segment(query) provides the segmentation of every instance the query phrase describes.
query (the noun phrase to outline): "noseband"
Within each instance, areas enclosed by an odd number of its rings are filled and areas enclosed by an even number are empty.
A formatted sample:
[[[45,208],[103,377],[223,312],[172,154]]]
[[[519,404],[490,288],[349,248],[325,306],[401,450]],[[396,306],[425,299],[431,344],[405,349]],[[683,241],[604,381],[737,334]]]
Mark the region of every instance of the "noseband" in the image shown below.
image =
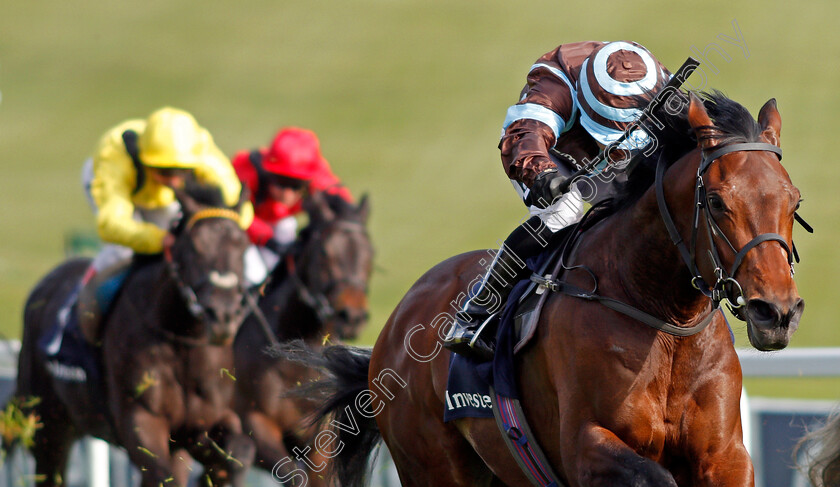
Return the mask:
[[[775,153],[781,161],[782,150],[778,147],[767,143],[740,143],[725,146],[704,155],[699,166],[696,178],[694,210],[690,246],[686,245],[671,216],[665,200],[663,183],[666,163],[661,155],[656,167],[655,182],[655,192],[661,216],[671,239],[679,251],[692,276],[691,284],[711,300],[713,308],[704,318],[693,326],[683,327],[662,320],[624,302],[596,294],[597,280],[591,270],[584,266],[562,267],[567,270],[578,268],[586,270],[595,281],[595,289],[588,291],[548,275],[544,276],[535,273],[530,280],[549,290],[590,301],[594,301],[663,332],[682,337],[694,335],[710,324],[722,301],[726,300],[736,317],[743,320],[738,311],[745,303],[740,284],[735,280],[734,276],[747,253],[761,243],[768,241],[776,241],[785,249],[792,274],[794,259],[798,262],[795,246],[790,247],[781,235],[774,233],[759,234],[737,252],[714,220],[709,209],[703,175],[712,163],[725,154],[742,151],[767,151]],[[706,224],[706,229],[710,244],[709,255],[715,267],[714,273],[716,280],[713,286],[709,286],[703,279],[696,264],[696,243],[700,220],[701,208]],[[732,268],[727,271],[721,262],[715,241],[715,235],[723,239],[736,255]],[[566,255],[567,250],[573,247],[574,240],[580,235],[579,231],[571,238],[567,239],[561,255]],[[795,212],[794,217],[810,234],[814,230]],[[582,229],[585,221],[595,207],[594,205],[577,226]],[[735,294],[728,294],[735,289]]]
[[[664,195],[663,183],[665,164],[662,158],[658,161],[655,180],[657,201],[663,221],[672,240],[679,250],[692,276],[691,285],[711,299],[715,310],[725,299],[732,311],[745,305],[742,288],[734,277],[747,253],[760,244],[767,241],[777,241],[786,252],[791,274],[793,275],[795,250],[792,252],[785,239],[777,233],[766,233],[756,236],[740,249],[736,250],[714,219],[709,208],[706,189],[703,176],[714,161],[729,153],[745,151],[766,151],[774,153],[781,160],[783,151],[775,145],[759,142],[727,145],[707,153],[704,151],[696,176],[694,211],[690,245],[686,246],[668,210]],[[700,273],[696,261],[696,247],[701,211],[705,221],[706,231],[710,247],[708,254],[714,266],[715,282],[712,286],[705,282]],[[721,261],[715,237],[721,238],[736,256],[732,266],[728,271]],[[739,313],[733,313],[740,318]]]
[[[192,317],[201,322],[206,322],[209,318],[205,307],[199,300],[193,287],[189,285],[183,280],[178,263],[174,260],[170,248],[164,248],[164,260],[170,277],[174,282]],[[239,214],[233,210],[222,208],[208,208],[197,212],[186,222],[185,231],[190,232],[196,223],[208,219],[216,219],[220,218],[232,220],[238,224],[239,220]],[[200,283],[209,282],[216,287],[227,289],[238,287],[244,292],[244,287],[238,276],[228,274],[222,275],[213,269]]]
[[[367,284],[359,279],[347,277],[337,280],[331,281],[327,287],[316,292],[310,289],[302,280],[298,274],[296,265],[293,253],[289,252],[286,257],[286,265],[288,275],[295,287],[298,296],[304,304],[313,309],[321,323],[325,323],[339,314],[339,313],[330,302],[326,295],[338,284],[342,284],[357,285],[363,287]],[[352,221],[340,221],[335,224],[335,228],[350,232],[366,233],[363,224]],[[309,237],[314,240],[318,238],[320,231]]]

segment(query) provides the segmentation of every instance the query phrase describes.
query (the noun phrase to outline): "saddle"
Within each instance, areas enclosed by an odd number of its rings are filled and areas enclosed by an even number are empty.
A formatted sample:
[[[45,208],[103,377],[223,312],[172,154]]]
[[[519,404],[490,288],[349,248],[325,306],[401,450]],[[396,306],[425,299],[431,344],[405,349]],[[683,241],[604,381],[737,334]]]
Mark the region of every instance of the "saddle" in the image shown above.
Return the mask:
[[[466,417],[481,418],[493,417],[491,385],[495,385],[496,390],[507,391],[515,389],[513,355],[523,348],[534,337],[542,308],[548,293],[533,279],[525,278],[515,285],[504,307],[495,317],[499,322],[497,333],[497,356],[490,362],[477,362],[454,353],[450,357],[450,365],[445,394],[446,399],[443,421],[447,422]],[[562,270],[561,255],[570,239],[575,233],[576,224],[557,232],[548,248],[537,256],[526,260],[526,264],[534,276],[558,275]],[[509,347],[512,339],[515,347]]]
[[[76,306],[76,315],[81,333],[87,343],[97,347],[101,345],[103,319],[107,314],[118,295],[123,283],[128,276],[132,267],[132,259],[118,262],[98,273],[80,290]]]

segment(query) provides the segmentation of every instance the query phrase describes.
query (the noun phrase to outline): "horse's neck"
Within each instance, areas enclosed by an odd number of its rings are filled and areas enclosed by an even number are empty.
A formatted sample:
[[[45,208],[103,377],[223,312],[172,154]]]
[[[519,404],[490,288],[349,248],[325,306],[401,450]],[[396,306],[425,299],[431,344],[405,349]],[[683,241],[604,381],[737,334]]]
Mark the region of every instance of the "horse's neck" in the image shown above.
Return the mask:
[[[692,276],[677,247],[671,240],[659,210],[653,185],[634,206],[622,211],[605,222],[601,238],[607,240],[606,247],[609,261],[603,266],[606,275],[598,275],[599,284],[609,283],[611,288],[618,288],[633,305],[656,316],[680,324],[685,324],[695,320],[708,306],[708,299],[690,285]],[[678,201],[668,195],[670,212],[688,245],[690,230],[679,222],[692,219],[694,176],[697,164],[692,153],[675,163],[665,176],[664,183],[666,195],[680,194]]]
[[[146,298],[141,302],[136,302],[143,305],[138,307],[140,312],[145,314],[144,319],[148,325],[168,331],[176,335],[188,337],[199,336],[203,333],[202,323],[191,315],[183,298],[177,284],[170,275],[165,264],[162,262],[151,265],[137,276],[136,283],[139,288],[137,295]]]
[[[294,280],[287,275],[283,277],[283,282],[261,300],[261,306],[276,336],[282,341],[296,339],[302,339],[306,341],[315,340],[320,340],[322,326],[315,310],[301,299]]]

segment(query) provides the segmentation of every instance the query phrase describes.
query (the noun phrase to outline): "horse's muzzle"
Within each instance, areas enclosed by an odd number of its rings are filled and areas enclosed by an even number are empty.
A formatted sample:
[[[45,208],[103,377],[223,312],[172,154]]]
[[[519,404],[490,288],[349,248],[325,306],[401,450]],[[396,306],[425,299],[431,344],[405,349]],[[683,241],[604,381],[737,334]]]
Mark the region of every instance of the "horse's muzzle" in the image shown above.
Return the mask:
[[[798,327],[804,308],[804,299],[796,298],[791,305],[785,305],[756,298],[747,301],[745,314],[748,324],[748,334],[751,344],[756,348],[763,351],[778,350],[785,348],[789,343],[791,337]]]
[[[207,329],[207,334],[210,344],[217,346],[226,346],[231,344],[246,315],[242,312],[227,314],[220,318],[216,318],[213,313],[208,313],[212,318],[206,323]]]

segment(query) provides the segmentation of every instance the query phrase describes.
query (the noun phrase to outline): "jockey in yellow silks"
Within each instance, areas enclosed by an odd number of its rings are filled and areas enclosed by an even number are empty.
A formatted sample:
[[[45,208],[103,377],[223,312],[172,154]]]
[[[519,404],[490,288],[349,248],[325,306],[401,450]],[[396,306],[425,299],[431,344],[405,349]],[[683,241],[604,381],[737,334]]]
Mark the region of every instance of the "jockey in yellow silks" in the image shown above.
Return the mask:
[[[191,114],[174,108],[164,107],[154,112],[146,119],[133,119],[127,120],[108,130],[100,140],[91,159],[86,160],[83,170],[83,185],[96,215],[96,224],[99,236],[105,244],[82,279],[81,288],[103,271],[124,267],[134,254],[158,254],[175,239],[167,230],[181,211],[172,188],[182,188],[188,180],[219,188],[225,204],[232,207],[239,202],[242,186],[229,160],[215,144],[209,132],[199,125]],[[248,228],[253,218],[253,206],[246,200],[241,206],[239,222],[243,229]],[[107,276],[101,276],[95,279],[102,283]]]
[[[103,241],[127,247],[138,253],[152,254],[161,252],[167,231],[161,221],[150,214],[161,212],[173,214],[177,205],[172,187],[183,185],[187,173],[192,171],[197,182],[219,187],[227,205],[232,206],[238,203],[241,185],[227,157],[218,149],[209,133],[199,125],[189,113],[172,108],[163,108],[151,114],[147,120],[135,119],[125,121],[108,131],[99,142],[92,159],[92,176],[90,180],[89,193],[95,206],[98,234]],[[126,131],[132,131],[136,134],[136,145],[142,168],[137,168],[130,155],[123,136]],[[253,216],[252,207],[247,204],[243,206],[240,224],[246,229]]]

